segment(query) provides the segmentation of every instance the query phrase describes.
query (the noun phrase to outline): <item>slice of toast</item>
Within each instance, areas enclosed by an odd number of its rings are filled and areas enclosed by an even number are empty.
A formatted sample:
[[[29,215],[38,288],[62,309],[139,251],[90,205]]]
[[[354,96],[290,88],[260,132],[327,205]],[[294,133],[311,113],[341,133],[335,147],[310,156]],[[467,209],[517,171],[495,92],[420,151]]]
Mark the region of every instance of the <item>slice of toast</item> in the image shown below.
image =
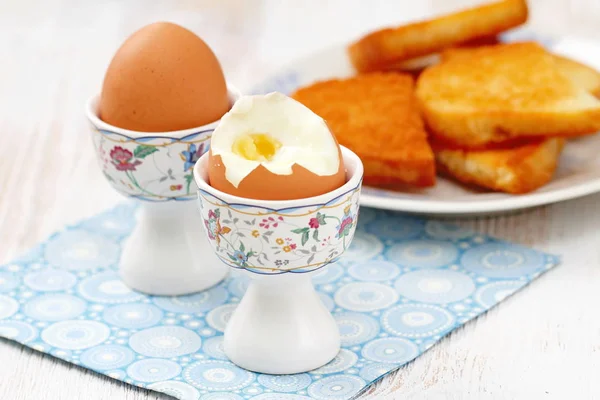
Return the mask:
[[[316,83],[298,90],[291,96],[325,119],[340,144],[354,151],[364,163],[364,183],[371,185],[390,185],[407,184],[423,187],[435,184],[435,160],[427,138],[414,96],[414,80],[410,75],[391,72],[366,74],[347,79],[335,79]]]
[[[447,149],[434,147],[438,169],[441,172],[450,175],[463,183],[472,184],[498,191],[502,191],[513,194],[523,194],[537,189],[550,181],[555,171],[564,142],[563,138],[552,138],[534,142],[514,148],[472,151],[456,149]]]
[[[431,133],[436,140],[456,145],[463,148],[483,148],[524,138],[536,138],[556,136],[574,136],[592,133],[600,130],[600,101],[563,74],[554,57],[537,44],[528,42],[506,44],[472,49],[458,57],[449,57],[438,64],[426,69],[419,77],[416,91],[422,113]]]
[[[582,88],[597,97],[600,97],[600,73],[591,67],[579,62],[566,57],[553,54],[555,62],[563,74],[573,82],[577,86]],[[441,58],[439,54],[409,60],[393,66],[387,70],[409,73],[416,78],[428,67],[436,64],[440,62]],[[453,48],[441,54],[458,50],[458,48]],[[465,49],[467,52],[469,49]]]
[[[555,62],[561,73],[571,80],[574,85],[587,91],[595,96],[600,96],[600,72],[587,65],[560,55],[552,54]],[[447,60],[454,57],[469,56],[469,54],[473,49],[473,47],[458,47],[445,50],[441,55],[441,60]]]
[[[528,8],[525,0],[503,0],[429,20],[410,24],[394,28],[383,29],[369,34],[349,46],[348,50],[351,61],[359,72],[366,72],[380,70],[403,61],[436,53],[448,47],[452,47],[465,42],[492,36],[525,23],[528,17]]]

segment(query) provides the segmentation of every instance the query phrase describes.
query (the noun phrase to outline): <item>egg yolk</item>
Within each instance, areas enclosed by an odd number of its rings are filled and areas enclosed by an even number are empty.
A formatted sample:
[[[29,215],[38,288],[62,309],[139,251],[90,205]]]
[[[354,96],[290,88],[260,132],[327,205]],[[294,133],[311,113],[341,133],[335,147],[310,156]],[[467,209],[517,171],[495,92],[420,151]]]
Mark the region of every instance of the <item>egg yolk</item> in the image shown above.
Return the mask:
[[[264,161],[270,161],[275,155],[282,145],[278,140],[267,134],[259,133],[254,134],[246,134],[239,137],[235,140],[232,146],[232,152],[248,160],[261,162]]]

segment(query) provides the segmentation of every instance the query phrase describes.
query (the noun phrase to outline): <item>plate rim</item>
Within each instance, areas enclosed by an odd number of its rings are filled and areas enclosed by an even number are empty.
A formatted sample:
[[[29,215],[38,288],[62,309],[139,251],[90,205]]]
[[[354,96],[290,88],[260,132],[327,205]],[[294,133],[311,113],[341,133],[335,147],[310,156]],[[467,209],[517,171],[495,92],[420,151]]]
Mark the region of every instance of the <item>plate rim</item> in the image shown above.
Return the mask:
[[[420,199],[414,199],[392,198],[361,193],[361,206],[390,210],[429,214],[474,214],[491,213],[505,211],[521,210],[578,198],[600,192],[600,177],[592,180],[564,188],[556,189],[546,192],[537,192],[521,195],[511,195],[507,198],[487,200],[447,201]]]

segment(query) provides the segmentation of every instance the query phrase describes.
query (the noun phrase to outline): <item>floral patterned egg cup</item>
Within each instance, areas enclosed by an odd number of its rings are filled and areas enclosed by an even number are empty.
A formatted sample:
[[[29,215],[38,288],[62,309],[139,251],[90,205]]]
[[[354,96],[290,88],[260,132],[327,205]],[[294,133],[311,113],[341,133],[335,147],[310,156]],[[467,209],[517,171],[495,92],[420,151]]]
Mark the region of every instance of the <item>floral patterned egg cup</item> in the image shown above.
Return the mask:
[[[288,201],[265,201],[242,198],[226,194],[211,187],[207,180],[208,155],[202,156],[194,168],[194,177],[199,188],[198,197],[204,227],[217,257],[224,263],[247,274],[252,278],[245,294],[229,320],[224,333],[224,350],[230,361],[246,369],[267,374],[289,374],[305,372],[319,367],[334,359],[340,348],[340,334],[335,321],[318,296],[311,281],[313,272],[339,259],[352,241],[356,225],[363,171],[362,163],[354,153],[342,146],[342,153],[347,173],[347,181],[342,187],[320,196]]]
[[[94,96],[87,103],[86,114],[93,127],[92,134],[93,143],[103,174],[115,190],[128,197],[139,200],[140,205],[136,227],[125,243],[119,265],[121,276],[126,285],[135,290],[154,295],[182,295],[200,291],[215,285],[225,277],[228,271],[215,256],[201,228],[202,223],[194,202],[196,196],[192,173],[194,164],[207,151],[212,133],[219,121],[191,129],[162,133],[136,132],[112,126],[102,121],[97,112],[99,96]],[[229,93],[232,105],[240,95],[230,86]]]

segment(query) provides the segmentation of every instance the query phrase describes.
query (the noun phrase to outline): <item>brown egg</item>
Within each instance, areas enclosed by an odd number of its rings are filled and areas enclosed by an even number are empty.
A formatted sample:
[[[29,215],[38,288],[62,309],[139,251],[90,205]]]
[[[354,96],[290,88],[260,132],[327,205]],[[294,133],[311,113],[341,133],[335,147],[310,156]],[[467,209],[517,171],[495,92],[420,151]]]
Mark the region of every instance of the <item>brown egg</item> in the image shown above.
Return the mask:
[[[112,125],[129,130],[148,132],[166,132],[198,127],[215,121],[222,117],[230,107],[224,75],[217,59],[208,45],[192,32],[173,23],[159,22],[147,26],[139,30],[129,37],[118,50],[111,62],[105,75],[99,107],[99,118]]]
[[[306,198],[324,194],[343,186],[345,182],[345,171],[340,151],[339,156],[340,161],[338,170],[334,175],[320,176],[297,164],[293,164],[291,175],[280,175],[273,173],[266,168],[260,165],[241,181],[237,188],[226,179],[226,168],[223,163],[220,155],[214,156],[209,153],[209,168],[208,172],[210,185],[216,189],[229,194],[245,198],[261,200],[292,200]]]

